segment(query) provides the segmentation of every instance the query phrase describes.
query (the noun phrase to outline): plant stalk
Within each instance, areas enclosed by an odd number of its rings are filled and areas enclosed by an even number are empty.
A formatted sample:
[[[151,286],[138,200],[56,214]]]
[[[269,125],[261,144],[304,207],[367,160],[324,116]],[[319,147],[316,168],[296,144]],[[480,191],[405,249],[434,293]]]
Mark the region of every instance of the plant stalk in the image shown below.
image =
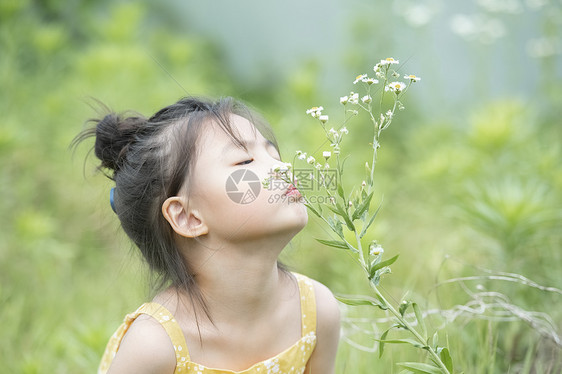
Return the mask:
[[[371,287],[379,298],[384,302],[388,309],[414,336],[428,351],[435,360],[435,361],[439,366],[442,371],[446,374],[451,374],[439,356],[431,346],[429,346],[422,336],[411,325],[407,320],[403,318],[401,314],[394,308],[382,294],[376,286],[371,282],[369,282]]]

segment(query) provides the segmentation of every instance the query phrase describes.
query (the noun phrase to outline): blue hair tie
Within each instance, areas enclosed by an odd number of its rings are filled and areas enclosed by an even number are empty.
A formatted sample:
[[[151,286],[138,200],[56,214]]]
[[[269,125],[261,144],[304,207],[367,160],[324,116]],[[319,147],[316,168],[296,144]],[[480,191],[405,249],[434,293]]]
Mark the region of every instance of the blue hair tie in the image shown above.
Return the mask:
[[[111,188],[110,193],[110,203],[112,210],[116,213],[115,205],[114,200],[114,194],[115,188]]]

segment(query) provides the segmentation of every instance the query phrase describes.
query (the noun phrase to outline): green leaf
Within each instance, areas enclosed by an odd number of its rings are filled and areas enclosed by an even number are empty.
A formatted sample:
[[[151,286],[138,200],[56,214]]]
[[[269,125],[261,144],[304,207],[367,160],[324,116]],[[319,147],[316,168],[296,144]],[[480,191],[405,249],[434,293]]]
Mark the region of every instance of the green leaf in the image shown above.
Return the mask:
[[[327,240],[315,238],[315,240],[316,240],[322,244],[332,247],[342,249],[353,249],[349,247],[346,242],[342,241],[332,240]],[[355,250],[354,247],[353,250]]]
[[[349,230],[353,232],[355,231],[355,228],[346,211],[338,201],[336,204],[336,206],[339,212],[339,214],[344,220]]]
[[[350,155],[348,155],[344,157],[341,163],[341,165],[339,169],[340,173],[340,184],[341,182],[341,176],[343,176],[344,172],[344,166],[346,161],[348,160],[349,156]]]
[[[433,336],[433,347],[437,347],[438,343],[438,332],[436,331]]]
[[[383,340],[375,339],[383,343],[396,344],[409,344],[417,348],[425,348],[426,346],[413,339],[409,339],[405,338],[406,339],[399,339]]]
[[[336,207],[335,207],[332,205],[326,205],[328,208],[329,209],[336,214],[340,216],[342,215],[341,211]]]
[[[405,301],[401,303],[399,307],[399,312],[401,315],[403,317],[407,309],[411,304],[411,302],[409,301]]]
[[[441,361],[445,364],[445,365],[447,369],[448,369],[450,373],[453,373],[453,364],[452,359],[449,352],[448,348],[444,347],[440,354]]]
[[[345,304],[353,306],[368,305],[372,305],[370,300],[369,299],[361,298],[350,298],[337,295],[334,297],[339,301]]]
[[[343,187],[341,183],[338,183],[337,186],[337,192],[340,197],[345,201],[345,197]]]
[[[405,362],[401,363],[396,364],[409,370],[414,373],[431,374],[442,374],[442,372],[439,368],[429,364],[413,362]]]
[[[328,224],[333,231],[336,231],[336,227],[337,217],[334,218],[329,216],[325,218]]]
[[[334,231],[342,238],[344,238],[342,223],[338,220],[335,222],[335,226]]]
[[[372,224],[382,206],[382,200],[381,203],[377,209],[374,213],[370,220],[368,224],[364,226],[360,234],[360,238],[364,238],[363,237],[366,233],[368,229]]]
[[[359,197],[354,197],[356,198],[353,198],[352,202],[354,207],[355,207],[359,206],[360,202]]]
[[[380,337],[379,344],[379,358],[381,358],[383,354],[384,348],[384,342],[390,330],[391,329],[387,329]]]
[[[357,219],[358,218],[369,208],[370,204],[370,202],[374,193],[375,192],[371,192],[367,197],[355,210],[352,216],[352,221]]]
[[[386,305],[381,301],[369,297],[357,298],[358,297],[352,298],[339,295],[335,295],[336,299],[341,302],[348,305],[355,306],[374,306],[378,307],[383,310],[387,309]]]
[[[423,319],[423,315],[417,303],[412,303],[412,307],[414,311],[418,324],[418,325],[421,329],[421,335],[426,339],[427,332],[424,320]]]
[[[370,269],[370,275],[369,279],[373,278],[377,270],[378,270],[384,267],[388,266],[392,264],[396,261],[399,256],[400,255],[397,255],[385,261],[383,261],[377,264]]]

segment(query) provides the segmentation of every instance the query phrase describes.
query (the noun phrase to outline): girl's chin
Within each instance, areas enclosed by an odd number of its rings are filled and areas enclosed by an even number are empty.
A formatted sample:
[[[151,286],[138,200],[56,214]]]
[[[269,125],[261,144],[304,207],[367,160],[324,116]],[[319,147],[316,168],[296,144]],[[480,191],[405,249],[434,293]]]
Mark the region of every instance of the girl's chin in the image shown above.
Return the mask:
[[[308,221],[308,216],[306,208],[304,205],[302,211],[298,212],[282,225],[277,228],[279,233],[288,235],[292,237],[298,234],[307,225]]]
[[[308,216],[307,212],[306,207],[303,206],[303,212],[298,215],[300,216],[295,217],[295,218],[294,222],[292,222],[294,229],[294,235],[295,235],[303,229],[307,225],[308,221]]]

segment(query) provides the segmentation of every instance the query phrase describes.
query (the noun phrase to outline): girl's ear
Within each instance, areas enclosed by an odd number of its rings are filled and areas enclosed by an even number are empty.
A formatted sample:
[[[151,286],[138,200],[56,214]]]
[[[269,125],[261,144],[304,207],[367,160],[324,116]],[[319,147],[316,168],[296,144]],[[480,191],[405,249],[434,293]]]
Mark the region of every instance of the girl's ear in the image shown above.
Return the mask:
[[[208,233],[208,228],[204,223],[198,211],[189,209],[186,199],[176,196],[166,199],[162,206],[162,213],[173,229],[178,235],[188,238],[194,238]]]

